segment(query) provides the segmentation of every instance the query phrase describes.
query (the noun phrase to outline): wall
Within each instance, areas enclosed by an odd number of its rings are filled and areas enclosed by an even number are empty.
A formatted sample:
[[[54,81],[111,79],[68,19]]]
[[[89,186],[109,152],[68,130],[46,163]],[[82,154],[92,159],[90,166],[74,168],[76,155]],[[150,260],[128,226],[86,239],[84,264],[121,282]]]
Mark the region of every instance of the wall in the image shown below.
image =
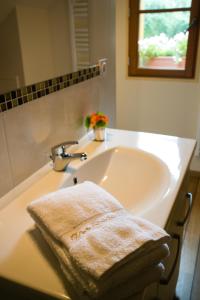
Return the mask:
[[[115,15],[114,0],[104,0],[106,15],[103,15],[104,11],[103,7],[99,16],[101,23],[106,25],[102,26],[94,21],[98,26],[98,37],[102,43],[101,48],[93,49],[97,59],[104,57],[108,57],[108,72],[104,77],[98,76],[94,78],[72,86],[16,107],[6,111],[0,112],[0,164],[1,168],[0,177],[0,197],[6,193],[49,161],[49,156],[51,147],[56,144],[66,140],[79,139],[86,131],[83,125],[83,121],[86,115],[94,111],[102,110],[108,113],[111,121],[109,126],[113,127],[115,118],[115,90],[113,87],[115,83],[114,75],[115,59],[115,51],[114,34],[111,40],[109,35],[114,31],[115,24],[113,20]],[[93,44],[94,48],[100,46]]]
[[[25,85],[45,80],[45,79],[55,77],[59,75],[68,73],[72,71],[71,58],[71,49],[69,33],[69,24],[67,24],[68,16],[68,8],[65,1],[61,0],[59,3],[55,2],[47,8],[40,7],[40,5],[36,6],[26,5],[17,5],[16,7],[20,41],[25,81]],[[38,66],[40,66],[40,71],[38,75]]]
[[[98,110],[100,99],[101,79],[97,77],[79,84],[62,90],[44,97],[7,111],[0,113],[0,163],[1,167],[0,178],[0,197],[49,161],[50,150],[52,146],[63,141],[77,139],[85,133],[83,126],[83,119],[88,112]]]
[[[117,127],[131,130],[155,132],[184,137],[195,138],[197,133],[198,110],[200,93],[199,86],[199,71],[198,69],[196,78],[191,80],[177,79],[157,79],[133,77],[128,77],[128,0],[116,0],[116,87]],[[198,67],[199,70],[199,62]]]
[[[64,74],[68,72],[75,71],[72,66],[72,52],[71,37],[69,20],[70,14],[69,7],[69,3],[65,0],[60,0],[58,1],[54,1],[51,6],[50,5],[48,9],[49,15],[49,24],[51,40],[51,46],[53,53],[53,63],[56,77],[58,73],[59,74]]]
[[[1,43],[0,50],[0,94],[11,89],[17,88],[19,86],[24,86],[24,78],[22,61],[20,45],[18,28],[18,24],[16,16],[16,11],[17,10],[13,9],[4,21],[0,25],[0,39]]]
[[[90,35],[91,57],[91,61],[94,62],[101,58],[107,58],[107,73],[106,78],[109,78],[109,80],[104,80],[104,86],[101,92],[101,97],[100,110],[106,113],[110,118],[109,127],[115,127],[116,121],[115,117],[116,115],[116,98],[115,91],[116,93],[115,64],[115,0],[90,0],[90,7],[89,5],[90,13],[89,12],[90,20]]]
[[[42,81],[48,78],[54,77],[54,70],[52,58],[53,54],[52,53],[51,42],[49,28],[48,19],[49,15],[47,10],[42,8],[28,6],[22,5],[17,5],[16,9],[18,22],[20,41],[22,57],[24,73],[25,85],[28,85],[33,83]],[[40,72],[38,72],[38,64],[40,67]]]
[[[38,82],[72,72],[72,60],[71,39],[69,29],[69,13],[68,2],[65,0],[53,1],[47,6],[48,2],[30,2],[18,4],[12,9],[8,15],[6,15],[0,25],[0,38],[1,42],[0,53],[0,94],[30,84]]]

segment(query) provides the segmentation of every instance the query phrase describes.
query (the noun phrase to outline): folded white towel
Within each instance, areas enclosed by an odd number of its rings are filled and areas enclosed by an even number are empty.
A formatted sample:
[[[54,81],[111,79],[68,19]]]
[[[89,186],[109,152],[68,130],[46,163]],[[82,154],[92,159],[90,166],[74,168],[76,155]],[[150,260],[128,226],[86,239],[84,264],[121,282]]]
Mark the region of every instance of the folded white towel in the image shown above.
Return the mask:
[[[134,299],[138,294],[142,295],[145,288],[149,285],[155,282],[159,281],[165,269],[162,263],[160,263],[150,267],[146,269],[138,276],[132,276],[129,280],[118,286],[102,294],[94,296],[86,293],[79,284],[79,282],[69,274],[65,266],[61,266],[63,272],[68,282],[68,287],[73,294],[73,300],[89,300],[93,299],[104,300],[110,300],[112,299],[117,300]],[[143,299],[139,297],[138,299]]]
[[[126,281],[131,277],[135,276],[139,276],[139,277],[143,274],[144,270],[149,268],[149,266],[157,265],[163,259],[168,256],[169,252],[169,247],[165,244],[150,251],[143,256],[140,256],[137,258],[127,262],[126,264],[121,267],[120,272],[113,272],[110,277],[106,278],[106,280],[95,280],[80,270],[70,259],[70,258],[62,248],[57,242],[56,240],[51,238],[48,233],[44,232],[42,228],[38,226],[39,229],[52,250],[60,262],[61,268],[67,278],[70,277],[71,281],[77,281],[76,285],[84,291],[86,291],[88,295],[92,295],[94,297],[98,296]]]
[[[146,287],[155,282],[159,282],[160,279],[165,269],[162,263],[158,263],[160,264],[153,265],[148,268],[145,269],[140,275],[131,277],[130,279],[113,289],[109,290],[106,294],[99,298],[99,300],[109,300],[113,299],[118,300],[124,300],[130,297],[132,297],[129,299],[136,299],[139,292],[142,296],[142,293]],[[143,297],[139,298],[139,299],[143,299]]]
[[[71,187],[68,187],[46,195],[34,201],[28,206],[28,210],[32,216],[40,222],[55,238],[60,239],[61,236],[66,233],[69,232],[83,222],[95,216],[120,209],[124,208],[113,196],[100,187],[95,184],[91,182],[85,182]]]
[[[68,252],[78,267],[82,269],[92,277],[97,280],[101,278],[104,279],[126,262],[137,258],[142,255],[146,254],[151,250],[165,243],[169,242],[169,235],[164,230],[153,224],[141,218],[136,217],[124,210],[119,210],[119,211],[108,213],[98,216],[83,223],[70,232],[62,236],[60,240],[64,246],[64,251]]]
[[[33,202],[28,206],[28,210],[32,216],[42,229],[50,234],[52,238],[56,239],[67,255],[76,267],[86,273],[87,275],[95,280],[103,280],[123,264],[130,260],[135,259],[140,255],[144,254],[160,245],[169,241],[169,236],[164,230],[153,224],[140,218],[135,217],[126,211],[118,201],[111,195],[95,184],[90,182],[86,182],[81,184],[52,193]]]
[[[93,284],[83,278],[76,269],[70,259],[64,252],[63,250],[56,241],[51,238],[41,227],[37,225],[42,235],[58,260],[60,264],[61,269],[64,275],[69,283],[72,284],[76,283],[76,286],[82,295],[87,295],[85,296],[91,295],[95,297],[95,296],[98,292],[94,286],[93,285]]]

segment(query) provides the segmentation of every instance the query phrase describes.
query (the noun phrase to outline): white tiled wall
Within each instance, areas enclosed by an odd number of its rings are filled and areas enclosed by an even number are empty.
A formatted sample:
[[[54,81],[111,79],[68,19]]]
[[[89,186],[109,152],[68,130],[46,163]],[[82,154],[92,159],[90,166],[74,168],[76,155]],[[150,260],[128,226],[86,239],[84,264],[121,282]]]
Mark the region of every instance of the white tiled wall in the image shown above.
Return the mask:
[[[3,114],[0,114],[0,195],[1,195],[5,194],[8,190],[12,188],[13,184],[12,181],[10,165],[8,150],[7,148],[5,134],[3,120]]]
[[[42,98],[30,102],[6,112],[0,113],[0,197],[37,170],[49,160],[50,148],[57,143],[67,140],[78,139],[86,132],[83,125],[83,119],[88,113],[99,110],[107,114],[110,120],[109,127],[115,127],[115,0],[93,0],[91,3],[96,7],[94,17],[95,26],[92,27],[94,31],[94,41],[91,41],[92,54],[93,62],[97,62],[101,58],[108,58],[107,74],[103,77],[99,76],[54,93]]]
[[[83,125],[83,121],[86,114],[99,109],[100,97],[100,91],[102,88],[102,79],[98,77],[89,80],[36,100],[0,114],[0,197],[44,165],[49,160],[50,148],[57,143],[67,140],[78,139],[85,133],[85,129]]]

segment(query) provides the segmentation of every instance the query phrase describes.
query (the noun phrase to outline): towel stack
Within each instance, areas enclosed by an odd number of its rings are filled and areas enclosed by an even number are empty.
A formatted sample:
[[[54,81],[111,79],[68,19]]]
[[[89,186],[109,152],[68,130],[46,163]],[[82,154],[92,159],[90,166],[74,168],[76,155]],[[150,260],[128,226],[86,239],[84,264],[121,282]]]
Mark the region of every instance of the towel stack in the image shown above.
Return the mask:
[[[163,266],[160,262],[170,253],[167,244],[170,238],[168,234],[162,229],[155,225],[141,218],[136,217],[126,211],[120,203],[110,194],[92,182],[85,182],[75,186],[63,189],[45,196],[33,202],[28,206],[28,210],[45,239],[57,257],[63,272],[69,283],[75,288],[79,295],[80,299],[84,299],[84,295],[94,298],[107,299],[122,299],[133,294],[136,294],[143,290],[145,286],[159,279],[163,271]]]

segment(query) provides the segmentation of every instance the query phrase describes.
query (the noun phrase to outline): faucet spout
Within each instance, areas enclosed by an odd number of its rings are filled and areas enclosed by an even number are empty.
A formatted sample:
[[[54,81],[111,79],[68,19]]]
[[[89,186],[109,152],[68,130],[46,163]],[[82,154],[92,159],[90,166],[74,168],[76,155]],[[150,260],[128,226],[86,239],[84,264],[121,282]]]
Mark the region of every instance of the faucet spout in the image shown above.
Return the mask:
[[[78,142],[76,141],[70,141],[68,142],[64,142],[53,147],[52,147],[51,151],[52,153],[50,157],[52,159],[53,163],[53,167],[55,171],[64,171],[70,162],[71,160],[79,158],[81,160],[86,160],[87,158],[87,154],[83,152],[81,153],[70,153],[66,152],[66,148],[70,146],[68,145],[78,144]]]

